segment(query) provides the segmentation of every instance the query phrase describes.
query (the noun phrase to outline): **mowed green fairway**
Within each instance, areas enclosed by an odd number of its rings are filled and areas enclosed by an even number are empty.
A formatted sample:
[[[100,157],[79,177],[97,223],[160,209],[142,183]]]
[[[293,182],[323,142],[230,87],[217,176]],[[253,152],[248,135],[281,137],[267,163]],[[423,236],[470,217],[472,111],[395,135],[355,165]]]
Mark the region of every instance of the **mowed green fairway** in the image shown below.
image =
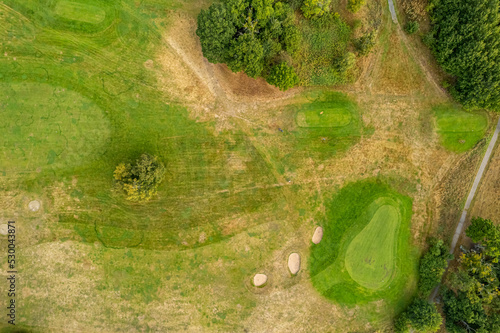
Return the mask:
[[[110,132],[110,124],[101,109],[88,99],[72,91],[59,87],[54,87],[47,84],[39,84],[26,82],[9,84],[0,82],[0,89],[3,93],[0,97],[0,110],[3,116],[0,126],[2,133],[0,137],[0,171],[9,174],[20,169],[24,171],[32,171],[38,168],[49,167],[54,168],[66,166],[75,166],[82,162],[89,163],[88,157],[93,159],[102,147],[108,141]]]
[[[62,17],[66,19],[85,22],[92,24],[97,24],[101,22],[105,19],[106,13],[103,9],[97,6],[93,6],[89,4],[84,2],[68,1],[58,1],[55,6],[54,10],[55,14]]]
[[[400,220],[399,214],[396,208],[390,205],[385,205],[379,207],[366,227],[352,240],[347,249],[345,259],[345,263],[347,270],[352,278],[362,286],[371,289],[378,289],[383,286],[389,281],[394,271],[395,257],[397,251],[395,239],[399,228]]]
[[[255,296],[244,285],[272,254],[262,250],[279,248],[287,229],[287,202],[269,164],[247,136],[236,127],[230,131],[216,131],[214,123],[199,121],[161,89],[155,68],[145,68],[145,61],[156,59],[164,47],[163,38],[172,9],[184,5],[177,1],[13,1],[9,0],[0,5],[0,109],[2,116],[0,142],[0,185],[3,193],[14,193],[2,208],[2,216],[19,216],[18,222],[23,230],[17,255],[28,278],[19,281],[17,300],[25,305],[18,313],[19,327],[61,331],[78,330],[115,332],[158,331],[242,331],[242,323],[256,307]],[[141,204],[127,201],[112,181],[116,164],[132,161],[145,152],[157,155],[169,171],[154,200]],[[42,208],[37,213],[29,211],[24,200],[41,200]],[[0,238],[1,246],[6,246],[6,238]]]
[[[436,121],[435,127],[440,136],[442,145],[449,150],[456,152],[463,152],[470,149],[482,138],[483,138],[488,125],[488,119],[485,113],[477,112],[468,112],[452,105],[441,105],[434,108],[434,110]]]
[[[395,191],[379,179],[369,179],[362,181],[348,184],[334,197],[328,207],[327,218],[323,224],[324,232],[323,240],[317,245],[311,244],[311,256],[309,262],[313,285],[324,296],[342,304],[354,305],[382,299],[389,303],[404,304],[405,296],[410,296],[417,264],[416,255],[410,247],[409,241],[410,237],[409,227],[412,211],[411,199]]]

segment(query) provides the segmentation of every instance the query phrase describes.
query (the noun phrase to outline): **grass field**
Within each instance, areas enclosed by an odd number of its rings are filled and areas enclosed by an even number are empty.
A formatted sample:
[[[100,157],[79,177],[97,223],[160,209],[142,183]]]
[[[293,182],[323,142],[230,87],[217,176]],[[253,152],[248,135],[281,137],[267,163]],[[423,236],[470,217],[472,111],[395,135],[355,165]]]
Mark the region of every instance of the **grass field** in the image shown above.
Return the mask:
[[[472,148],[480,139],[484,137],[488,124],[488,119],[485,113],[477,112],[468,112],[463,110],[458,107],[451,105],[442,105],[434,108],[434,112],[436,119],[435,127],[441,138],[441,142],[444,147],[455,152],[463,152]]]
[[[453,154],[437,146],[424,127],[420,109],[429,111],[428,96],[392,94],[361,85],[343,93],[311,88],[278,92],[257,80],[240,94],[226,92],[216,67],[203,60],[195,31],[197,13],[211,1],[105,0],[6,0],[0,4],[0,157],[0,225],[15,218],[18,229],[16,254],[19,264],[17,329],[32,333],[71,332],[269,332],[358,332],[386,330],[414,290],[416,257],[412,244],[426,237],[427,203],[437,174]],[[336,83],[332,60],[346,50],[352,28],[338,19],[321,27],[306,22],[300,27],[305,45],[300,74],[306,85]],[[147,203],[130,203],[112,179],[117,164],[132,161],[145,152],[158,156],[168,171],[156,197]],[[294,277],[290,275],[286,262],[290,253],[300,253],[301,269]],[[311,235],[319,224],[326,230],[322,243],[311,247]],[[252,276],[262,272],[270,277],[264,288],[253,288]],[[39,212],[27,209],[31,199],[42,202]],[[245,85],[238,75],[228,74],[228,81]],[[7,271],[5,251],[0,254],[2,272]],[[0,234],[0,247],[5,248],[8,239]],[[0,331],[12,331],[1,322]],[[409,72],[402,63],[400,73]]]
[[[294,113],[294,117],[298,128],[290,132],[294,138],[293,142],[295,147],[299,147],[298,151],[305,150],[312,154],[316,154],[319,156],[329,155],[344,151],[360,140],[363,133],[363,125],[361,121],[359,108],[352,100],[342,93],[322,92],[307,95],[308,102],[303,103],[291,106],[289,112]]]
[[[320,108],[320,109],[301,111],[297,112],[297,119],[296,119],[298,126],[303,127],[341,127],[346,126],[350,123],[351,119],[351,115],[349,111],[342,109]]]
[[[55,6],[54,13],[59,16],[66,19],[84,22],[92,24],[98,24],[105,19],[106,13],[103,9],[97,6],[93,6],[89,4],[84,2],[64,1],[58,1]]]
[[[380,180],[372,179],[349,184],[339,191],[327,208],[327,218],[323,224],[324,236],[321,244],[311,246],[311,258],[309,262],[313,286],[326,297],[342,304],[352,305],[365,303],[383,297],[387,302],[404,304],[405,296],[411,295],[411,289],[415,282],[413,277],[415,272],[417,260],[414,251],[408,242],[410,236],[407,228],[411,217],[411,200],[393,190]]]
[[[0,171],[5,175],[11,175],[17,171],[34,171],[38,168],[58,168],[78,165],[88,162],[89,157],[94,158],[108,141],[110,131],[109,122],[102,111],[91,101],[77,93],[43,83],[39,84],[24,82],[10,84],[0,83],[0,88],[5,95],[0,100],[3,117],[2,128],[5,134],[0,137],[0,147],[3,158],[0,162]]]

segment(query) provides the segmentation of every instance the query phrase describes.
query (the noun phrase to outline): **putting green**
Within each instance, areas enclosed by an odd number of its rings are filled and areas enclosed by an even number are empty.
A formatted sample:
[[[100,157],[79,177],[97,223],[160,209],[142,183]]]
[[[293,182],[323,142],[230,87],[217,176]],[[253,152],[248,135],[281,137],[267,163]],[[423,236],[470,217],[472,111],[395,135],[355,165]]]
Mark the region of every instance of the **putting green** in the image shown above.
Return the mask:
[[[466,151],[473,147],[484,135],[488,125],[488,119],[484,113],[474,112],[467,112],[459,108],[452,105],[441,105],[434,108],[436,119],[435,127],[440,136],[442,145],[451,151],[460,152]]]
[[[299,111],[296,117],[296,121],[299,127],[340,127],[347,126],[351,121],[351,113],[345,109],[341,109],[335,108],[333,109],[325,109],[311,110]]]
[[[309,260],[309,267],[313,286],[321,294],[327,298],[343,304],[361,304],[382,299],[389,303],[393,302],[397,303],[405,294],[411,297],[412,287],[416,282],[414,278],[418,262],[416,254],[411,251],[409,238],[412,207],[411,199],[395,191],[379,179],[369,179],[345,185],[329,204],[327,210],[327,217],[322,225],[325,234],[320,244],[311,244],[311,256]]]
[[[62,88],[56,88],[46,84],[24,83],[0,83],[0,88],[3,93],[0,99],[0,106],[3,116],[0,128],[4,133],[0,138],[0,155],[6,157],[0,160],[0,171],[7,172],[13,171],[18,172],[32,171],[39,167],[49,166],[54,167],[75,165],[85,160],[108,140],[109,132],[109,122],[105,117],[100,108],[91,101],[75,92]]]
[[[88,23],[92,24],[96,24],[100,23],[104,20],[106,16],[106,11],[96,6],[90,5],[85,3],[69,1],[58,1],[54,8],[54,13],[59,16],[66,19]]]
[[[384,205],[378,208],[368,224],[350,243],[346,253],[345,264],[348,271],[352,278],[361,285],[370,289],[379,289],[389,282],[394,272],[395,246],[395,240],[399,225],[400,219],[397,209],[390,205]]]

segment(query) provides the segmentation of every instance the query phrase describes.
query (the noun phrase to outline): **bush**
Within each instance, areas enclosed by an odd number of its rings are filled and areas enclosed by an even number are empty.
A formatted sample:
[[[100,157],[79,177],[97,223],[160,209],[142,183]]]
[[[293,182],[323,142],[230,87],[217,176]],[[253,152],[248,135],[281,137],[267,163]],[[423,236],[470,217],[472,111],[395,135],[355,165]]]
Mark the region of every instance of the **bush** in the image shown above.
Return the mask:
[[[281,38],[281,42],[285,49],[290,55],[294,56],[300,48],[301,40],[301,35],[299,29],[291,22],[285,22],[283,25],[283,32]]]
[[[442,324],[442,317],[438,312],[436,306],[423,299],[416,298],[404,313],[403,313],[396,319],[395,326],[396,332],[400,333],[413,331],[422,332],[437,332]]]
[[[326,13],[330,11],[330,8],[331,0],[304,0],[301,10],[302,10],[304,17],[308,18],[319,17]]]
[[[346,52],[343,56],[337,59],[334,63],[334,65],[339,74],[344,74],[347,72],[355,65],[356,61],[356,55],[351,52]]]
[[[410,21],[406,24],[405,29],[408,34],[412,34],[416,33],[419,29],[419,23],[416,21]]]
[[[448,260],[452,258],[442,240],[436,240],[431,243],[431,246],[426,254],[421,259],[419,271],[420,280],[418,286],[420,294],[424,297],[429,296],[431,291],[439,284],[448,264]]]
[[[287,65],[287,64],[283,62],[278,65],[273,66],[268,77],[267,78],[267,82],[277,87],[281,90],[284,91],[288,89],[293,87],[299,83],[299,80],[297,75],[292,67]]]
[[[363,5],[365,4],[365,0],[348,0],[347,4],[347,8],[350,12],[355,13],[360,10]]]
[[[370,53],[373,48],[375,44],[375,37],[376,39],[375,33],[372,31],[358,38],[354,41],[354,45],[358,51],[359,56],[364,56]]]
[[[114,172],[114,178],[127,194],[127,200],[136,201],[146,201],[152,198],[157,192],[157,188],[164,178],[165,172],[164,164],[159,161],[157,157],[147,154],[143,154],[136,162],[134,165],[122,163],[117,166]]]

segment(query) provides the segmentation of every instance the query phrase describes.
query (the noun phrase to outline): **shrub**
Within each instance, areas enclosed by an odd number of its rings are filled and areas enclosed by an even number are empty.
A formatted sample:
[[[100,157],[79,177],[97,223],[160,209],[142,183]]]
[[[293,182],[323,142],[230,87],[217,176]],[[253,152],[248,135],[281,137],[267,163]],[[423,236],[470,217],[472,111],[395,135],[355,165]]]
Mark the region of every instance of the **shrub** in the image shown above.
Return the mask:
[[[346,52],[343,56],[337,59],[334,64],[337,70],[340,74],[344,74],[348,71],[355,65],[356,61],[356,55],[351,52]]]
[[[396,332],[400,333],[413,331],[422,332],[434,332],[438,331],[442,323],[442,318],[434,304],[432,304],[425,300],[416,298],[412,303],[408,308],[408,309],[399,316],[395,323]]]
[[[354,41],[354,45],[358,51],[359,56],[364,56],[370,53],[370,52],[373,48],[375,44],[375,37],[376,39],[375,33],[372,31],[358,38]]]
[[[423,297],[429,296],[431,291],[439,284],[448,264],[448,260],[452,258],[442,240],[437,240],[432,242],[431,246],[426,254],[422,258],[420,264],[419,273],[420,279],[418,287],[419,287],[419,291]]]
[[[279,88],[280,90],[284,91],[291,88],[299,83],[298,77],[293,68],[293,67],[289,66],[284,62],[280,63],[280,64],[273,66],[267,78],[267,82]]]
[[[159,161],[157,157],[147,154],[143,154],[136,162],[134,165],[122,163],[117,166],[114,172],[114,178],[121,186],[127,194],[127,200],[136,201],[146,201],[152,198],[157,192],[157,188],[164,178],[165,172],[164,164]]]
[[[365,0],[348,0],[347,4],[347,8],[350,12],[355,13],[360,10],[363,5],[365,4]]]
[[[410,21],[406,24],[405,29],[408,34],[412,34],[416,33],[419,29],[419,23],[416,21]]]
[[[331,0],[304,0],[301,10],[302,10],[304,17],[308,18],[319,17],[326,13],[330,11],[330,8]]]

